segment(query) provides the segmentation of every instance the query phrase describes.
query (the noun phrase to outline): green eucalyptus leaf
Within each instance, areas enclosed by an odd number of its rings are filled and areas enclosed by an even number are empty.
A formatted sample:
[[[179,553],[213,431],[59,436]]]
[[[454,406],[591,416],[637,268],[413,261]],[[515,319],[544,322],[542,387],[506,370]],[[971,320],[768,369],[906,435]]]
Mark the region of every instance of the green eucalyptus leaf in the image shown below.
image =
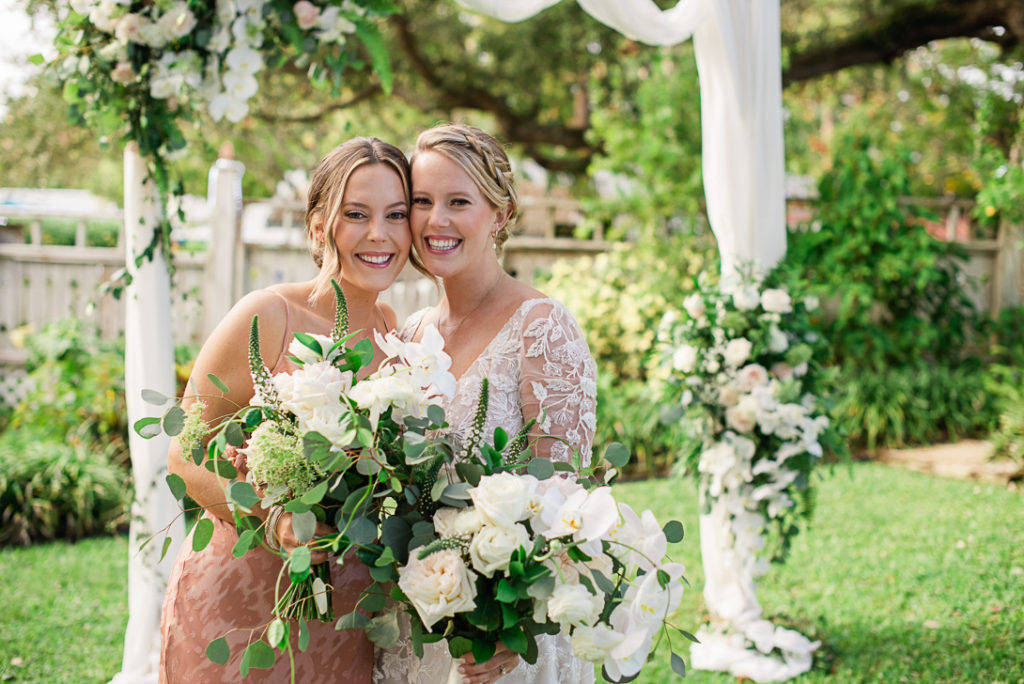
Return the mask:
[[[253,544],[256,539],[256,534],[251,530],[244,530],[238,539],[232,550],[232,555],[237,558],[244,556],[252,547]]]
[[[287,641],[287,631],[286,626],[280,618],[276,618],[269,626],[267,634],[267,639],[271,646],[284,649]]]
[[[172,543],[172,537],[165,537],[164,542],[163,540],[161,551],[158,562],[162,562],[166,554]]]
[[[534,457],[527,465],[527,472],[539,480],[547,479],[554,475],[555,469],[551,460],[543,457]]]
[[[336,631],[351,629],[365,629],[369,624],[370,618],[364,614],[358,611],[354,611],[341,617],[337,620],[335,627]]]
[[[232,462],[219,458],[208,459],[204,464],[205,468],[221,477],[229,479],[237,477],[237,470]]]
[[[161,406],[173,400],[172,399],[157,391],[150,389],[143,389],[141,392],[142,399],[147,403],[156,406]]]
[[[300,543],[305,543],[311,540],[315,534],[317,519],[315,514],[311,511],[292,513],[291,521],[293,533],[296,539]]]
[[[162,433],[161,422],[161,418],[153,417],[147,417],[139,420],[134,423],[133,428],[142,438],[149,439],[157,436]]]
[[[671,666],[673,671],[681,677],[686,677],[686,668],[684,660],[677,654],[673,652],[671,655]]]
[[[630,457],[628,448],[617,442],[612,442],[607,447],[604,454],[604,459],[616,468],[623,468],[628,464]]]
[[[201,518],[196,524],[193,531],[192,546],[193,550],[197,552],[202,551],[208,545],[212,538],[214,531],[214,524],[209,518]]]
[[[243,660],[246,661],[249,668],[263,669],[269,669],[274,666],[275,656],[272,647],[265,642],[261,640],[256,641],[249,645],[243,654]]]
[[[174,405],[167,410],[164,415],[162,421],[163,431],[170,436],[175,436],[181,433],[184,426],[185,418],[185,412],[180,406]]]
[[[367,638],[374,643],[377,647],[386,649],[394,646],[397,642],[399,635],[399,628],[397,620],[397,613],[392,611],[377,616],[371,619],[365,629]]]
[[[173,473],[167,475],[165,479],[172,494],[176,500],[180,501],[186,496],[186,484],[182,477]]]
[[[245,442],[245,435],[242,425],[233,420],[226,425],[224,433],[227,444],[236,447],[242,446]]]
[[[430,404],[427,408],[427,419],[430,421],[431,425],[441,427],[445,422],[445,411],[441,406],[434,404]]]
[[[299,499],[303,502],[312,505],[320,502],[327,492],[328,486],[328,481],[323,481],[315,486]]]
[[[230,648],[225,638],[221,637],[210,642],[206,649],[206,655],[209,660],[219,665],[225,665],[228,661],[230,657]]]
[[[469,639],[461,636],[457,636],[450,639],[448,643],[450,653],[453,659],[457,659],[472,651],[472,641]]]
[[[214,384],[217,389],[226,394],[229,392],[227,385],[222,382],[217,376],[212,373],[208,373],[207,377],[213,385]]]
[[[669,543],[676,543],[680,541],[684,538],[684,528],[681,522],[673,520],[665,524],[663,529],[666,539]]]
[[[308,546],[299,546],[294,549],[289,556],[288,562],[290,574],[301,575],[310,569],[310,559],[311,553]]]
[[[367,545],[373,543],[377,537],[377,526],[372,521],[365,517],[361,517],[354,520],[347,530],[346,535],[353,542],[360,545]]]
[[[260,498],[251,485],[247,482],[235,480],[229,483],[227,487],[227,492],[230,500],[247,510],[254,508],[259,503]]]
[[[308,648],[310,641],[310,634],[307,622],[305,617],[300,615],[298,619],[299,627],[298,647],[301,652],[305,652]]]

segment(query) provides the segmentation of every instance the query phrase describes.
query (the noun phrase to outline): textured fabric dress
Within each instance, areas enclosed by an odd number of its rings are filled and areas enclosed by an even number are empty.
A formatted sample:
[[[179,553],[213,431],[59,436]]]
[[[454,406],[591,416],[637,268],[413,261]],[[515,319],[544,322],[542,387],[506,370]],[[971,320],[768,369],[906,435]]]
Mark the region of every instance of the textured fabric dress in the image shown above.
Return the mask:
[[[475,412],[482,378],[489,379],[489,407],[483,434],[488,438],[499,425],[512,436],[532,417],[538,417],[541,432],[566,439],[588,462],[596,423],[596,366],[578,323],[563,304],[550,298],[528,299],[519,307],[459,379],[453,399],[444,407],[453,437],[468,433]],[[399,613],[401,636],[395,648],[377,651],[373,675],[373,684],[437,684],[446,680],[452,662],[445,641],[425,645],[422,661],[413,653],[408,615]],[[533,666],[521,661],[513,671],[498,680],[503,684],[588,684],[594,681],[594,665],[574,657],[567,639],[558,635],[538,636],[539,657]],[[566,443],[543,439],[534,446],[536,454],[567,462],[571,452]],[[412,314],[401,332],[403,339],[413,339],[425,310]]]
[[[247,644],[262,637],[274,604],[274,586],[282,566],[281,558],[261,548],[251,550],[241,558],[233,557],[231,551],[238,538],[234,525],[209,514],[204,514],[214,522],[214,535],[209,545],[199,552],[193,551],[189,539],[183,544],[170,578],[163,606],[160,680],[161,684],[234,682],[278,684],[290,681],[288,655],[278,650],[275,666],[269,670],[254,669],[243,679],[240,673],[241,654]],[[310,645],[304,654],[297,649],[297,622],[291,625],[291,638],[295,659],[296,681],[305,683],[366,684],[370,683],[374,657],[373,645],[360,630],[335,631],[334,623],[309,621]],[[372,582],[366,568],[355,558],[340,567],[332,555],[327,562],[331,563],[332,601],[335,617],[352,611],[362,590]],[[208,642],[225,635],[231,648],[231,660],[225,665],[216,665],[205,656]],[[294,332],[286,318],[285,345],[271,373],[292,372],[296,367],[285,355]]]

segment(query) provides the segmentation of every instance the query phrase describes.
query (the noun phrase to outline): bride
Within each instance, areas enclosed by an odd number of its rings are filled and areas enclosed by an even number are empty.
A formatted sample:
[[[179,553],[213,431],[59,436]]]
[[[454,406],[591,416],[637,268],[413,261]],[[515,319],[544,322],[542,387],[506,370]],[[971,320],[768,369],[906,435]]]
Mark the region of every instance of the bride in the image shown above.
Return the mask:
[[[588,463],[595,426],[596,366],[577,322],[564,305],[505,273],[498,258],[517,215],[518,201],[508,157],[500,144],[487,133],[467,125],[441,125],[420,134],[412,161],[413,193],[410,219],[414,245],[429,272],[443,281],[444,295],[438,305],[411,315],[401,333],[404,340],[418,340],[429,324],[439,329],[452,360],[451,372],[458,378],[456,393],[445,409],[455,439],[469,431],[483,378],[489,378],[490,399],[484,435],[491,435],[498,425],[513,435],[531,418],[539,419],[532,436],[549,435],[559,438],[536,441],[533,454],[565,461],[577,449]],[[486,684],[499,680],[504,684],[555,684],[559,682],[594,682],[593,665],[574,657],[566,637],[540,635],[538,661],[531,666],[500,644],[493,658],[477,665],[468,654],[459,665],[465,683]],[[407,616],[403,615],[402,638],[395,648],[377,652],[373,681],[377,684],[416,682],[433,684],[445,681],[452,663],[445,642],[425,644],[422,662],[413,652]]]

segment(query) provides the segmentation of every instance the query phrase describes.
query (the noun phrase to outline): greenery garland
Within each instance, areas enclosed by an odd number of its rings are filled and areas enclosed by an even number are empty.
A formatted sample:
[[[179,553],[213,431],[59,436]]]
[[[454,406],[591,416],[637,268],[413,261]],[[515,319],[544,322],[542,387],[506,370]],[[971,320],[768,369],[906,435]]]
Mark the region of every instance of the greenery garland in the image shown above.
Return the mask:
[[[385,93],[390,91],[392,79],[390,60],[376,23],[399,10],[390,0],[215,0],[72,0],[59,20],[55,57],[47,69],[61,83],[71,122],[95,128],[103,141],[136,142],[147,167],[147,180],[153,182],[160,203],[159,224],[150,243],[134,258],[138,266],[162,249],[171,265],[169,197],[183,195],[182,183],[171,171],[170,164],[185,152],[186,142],[181,126],[205,111],[214,119],[239,123],[248,114],[249,102],[259,89],[257,74],[265,68],[279,68],[288,63],[307,70],[312,84],[339,94],[345,69],[365,66],[352,35],[366,48]],[[34,63],[43,63],[42,55],[32,57]],[[125,285],[131,280],[127,274],[120,274]],[[117,295],[122,286],[109,287]]]

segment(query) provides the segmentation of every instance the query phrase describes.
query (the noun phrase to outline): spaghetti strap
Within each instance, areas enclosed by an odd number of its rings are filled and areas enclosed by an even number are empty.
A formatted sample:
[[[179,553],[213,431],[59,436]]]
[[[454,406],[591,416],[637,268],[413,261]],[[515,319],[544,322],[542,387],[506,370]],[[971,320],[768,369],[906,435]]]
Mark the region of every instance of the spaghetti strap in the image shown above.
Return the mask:
[[[284,356],[286,354],[290,340],[291,333],[290,326],[290,307],[287,298],[278,291],[268,287],[267,290],[277,295],[283,301],[285,308],[285,323],[280,356]]]

